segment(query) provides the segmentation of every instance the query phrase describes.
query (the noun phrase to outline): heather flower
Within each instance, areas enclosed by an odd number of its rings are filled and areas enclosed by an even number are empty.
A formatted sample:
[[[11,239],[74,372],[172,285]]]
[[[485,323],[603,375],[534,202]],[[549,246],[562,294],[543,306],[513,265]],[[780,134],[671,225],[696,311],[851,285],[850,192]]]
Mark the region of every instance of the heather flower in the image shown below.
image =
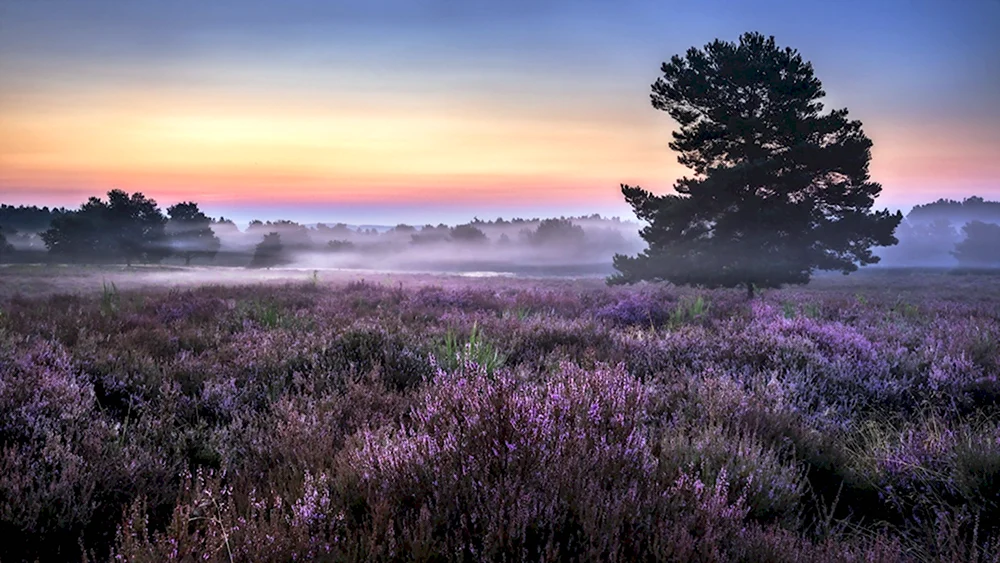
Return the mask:
[[[598,309],[593,315],[597,318],[619,326],[636,326],[655,327],[665,324],[671,317],[673,310],[673,300],[661,295],[654,295],[634,292],[625,295],[618,301]]]
[[[345,461],[372,499],[392,499],[419,508],[426,507],[441,520],[460,527],[443,533],[457,534],[462,530],[473,534],[473,544],[454,536],[455,548],[472,554],[538,549],[524,543],[530,529],[553,531],[578,499],[603,503],[588,509],[581,524],[597,538],[607,533],[607,526],[620,530],[632,518],[641,517],[646,478],[657,467],[643,425],[649,392],[620,368],[604,368],[591,373],[568,364],[545,381],[530,382],[502,369],[491,377],[471,364],[455,374],[439,373],[423,404],[414,410],[407,425],[361,433],[356,449],[347,451]]]
[[[168,291],[137,289],[141,280],[114,279],[122,289],[111,312],[91,283],[80,295],[2,298],[0,324],[0,499],[0,527],[24,541],[0,543],[2,560],[80,560],[81,550],[132,561],[197,560],[719,560],[896,561],[911,553],[929,559],[997,554],[1000,459],[996,341],[1000,331],[1000,290],[986,278],[909,276],[893,280],[853,277],[846,282],[820,277],[807,287],[770,292],[749,303],[739,292],[691,290],[653,284],[608,288],[599,280],[460,280],[429,276],[321,285],[281,283],[277,274],[260,285],[225,284]],[[474,326],[483,348],[450,365],[439,353],[448,334],[469,345]]]

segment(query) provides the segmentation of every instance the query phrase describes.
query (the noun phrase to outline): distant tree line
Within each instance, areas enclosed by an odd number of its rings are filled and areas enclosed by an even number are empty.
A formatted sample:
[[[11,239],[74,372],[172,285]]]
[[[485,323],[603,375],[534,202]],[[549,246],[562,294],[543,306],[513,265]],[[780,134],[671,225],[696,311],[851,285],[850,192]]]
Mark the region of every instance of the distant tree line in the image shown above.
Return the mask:
[[[961,201],[946,199],[940,199],[934,202],[915,206],[907,215],[907,220],[914,222],[929,222],[942,220],[955,224],[963,224],[968,222],[977,221],[992,223],[1000,223],[1000,201],[988,201],[981,197],[973,196]]]
[[[897,264],[901,263],[936,266],[955,264],[964,268],[1000,267],[1000,202],[986,200],[982,197],[972,196],[962,201],[941,199],[931,203],[915,206],[907,215],[897,230],[898,245],[885,251],[884,256],[890,263]]]
[[[167,259],[186,263],[212,261],[223,248],[223,240],[227,240],[226,263],[249,258],[249,267],[269,268],[289,263],[290,257],[300,252],[324,252],[333,254],[351,252],[365,254],[398,252],[407,245],[448,244],[461,245],[471,253],[493,243],[501,247],[518,244],[526,248],[544,249],[560,244],[560,250],[601,249],[619,250],[628,247],[619,228],[590,228],[590,234],[573,221],[621,224],[620,218],[606,219],[597,214],[575,218],[541,219],[479,220],[454,226],[429,224],[419,227],[403,223],[381,230],[371,227],[353,228],[344,223],[329,225],[321,223],[311,227],[287,220],[263,221],[253,219],[242,232],[231,219],[208,217],[195,202],[181,202],[162,211],[156,201],[139,192],[130,194],[122,190],[111,190],[105,198],[91,197],[77,209],[2,206],[6,223],[0,223],[0,261],[8,261],[18,248],[44,248],[51,260],[84,263],[160,263]],[[19,231],[9,225],[18,225],[26,230]]]
[[[167,209],[167,215],[162,212],[155,201],[138,192],[129,194],[121,190],[111,190],[105,199],[91,197],[76,210],[57,213],[40,236],[50,254],[71,262],[94,262],[157,263],[174,254],[189,263],[195,257],[213,257],[221,244],[211,228],[211,220],[201,212],[194,202],[181,202]]]
[[[900,243],[883,251],[882,256],[889,266],[910,265],[916,266],[943,267],[954,265],[964,268],[991,268],[1000,267],[1000,217],[990,221],[981,220],[953,221],[941,215],[929,215],[927,206],[917,206],[901,223],[895,233]],[[999,203],[984,201],[985,205]],[[980,198],[969,198],[982,201]]]
[[[487,245],[532,249],[557,248],[567,252],[616,251],[627,246],[617,217],[606,219],[597,214],[572,218],[474,220],[457,226],[427,224],[419,227],[402,223],[381,232],[373,228],[353,228],[344,223],[305,225],[286,220],[269,221],[253,220],[242,232],[231,219],[207,217],[195,202],[182,202],[161,211],[156,202],[140,193],[129,194],[120,190],[111,190],[104,199],[92,197],[77,209],[0,205],[0,262],[10,262],[19,248],[30,248],[33,241],[54,259],[72,262],[160,263],[167,258],[187,264],[212,262],[223,248],[222,239],[247,242],[225,250],[228,264],[270,268],[289,263],[291,255],[304,251],[337,254],[399,251],[403,245],[423,246],[454,243],[473,253]],[[943,200],[914,207],[894,232],[900,243],[879,253],[889,266],[911,265],[977,267],[1000,267],[1000,224],[978,220],[955,224],[932,210],[950,212],[952,217],[964,217],[959,211],[1000,209],[1000,203],[973,196],[961,202]],[[579,223],[613,224],[605,229],[595,225],[585,229]]]
[[[29,206],[14,206],[0,203],[0,223],[9,234],[17,232],[40,232],[49,228],[55,218],[70,212],[63,208],[56,208]]]

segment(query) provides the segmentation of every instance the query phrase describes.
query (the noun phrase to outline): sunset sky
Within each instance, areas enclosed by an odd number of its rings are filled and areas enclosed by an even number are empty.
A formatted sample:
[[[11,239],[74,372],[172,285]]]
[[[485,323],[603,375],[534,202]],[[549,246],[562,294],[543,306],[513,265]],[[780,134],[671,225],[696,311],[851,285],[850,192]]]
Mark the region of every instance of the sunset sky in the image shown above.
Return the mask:
[[[685,172],[667,146],[674,123],[649,104],[649,89],[664,59],[717,38],[735,41],[743,31],[760,31],[801,52],[813,65],[827,92],[827,107],[848,107],[874,141],[872,176],[885,187],[879,207],[901,208],[943,197],[1000,199],[1000,5],[1000,0],[855,0],[744,2],[685,1],[407,0],[257,2],[249,0],[0,0],[0,203],[77,207],[86,197],[117,188],[146,193],[165,207],[180,200],[196,200],[212,216],[358,223],[463,222],[473,217],[574,215],[584,213],[631,216],[617,186],[624,181],[663,193]]]

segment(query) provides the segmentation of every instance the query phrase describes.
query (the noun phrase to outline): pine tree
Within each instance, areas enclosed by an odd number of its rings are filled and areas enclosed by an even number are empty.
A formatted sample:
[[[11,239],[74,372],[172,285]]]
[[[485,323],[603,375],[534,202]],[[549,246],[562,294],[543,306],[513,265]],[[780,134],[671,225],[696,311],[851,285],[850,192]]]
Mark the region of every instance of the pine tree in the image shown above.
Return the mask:
[[[859,265],[878,262],[870,247],[896,244],[893,234],[903,215],[870,210],[882,187],[869,178],[872,143],[857,120],[849,120],[846,108],[822,113],[825,93],[811,66],[794,49],[777,47],[774,38],[747,32],[735,43],[717,40],[700,49],[694,48],[662,65],[663,76],[652,85],[652,107],[667,112],[680,126],[669,147],[679,153],[678,162],[694,171],[694,176],[682,178],[673,186],[678,195],[655,195],[637,186],[621,185],[622,193],[639,219],[649,223],[640,233],[649,247],[637,256],[615,255],[614,266],[620,272],[607,280],[611,284],[653,280],[709,287],[745,286],[751,298],[755,288],[807,283],[815,270],[855,271]]]

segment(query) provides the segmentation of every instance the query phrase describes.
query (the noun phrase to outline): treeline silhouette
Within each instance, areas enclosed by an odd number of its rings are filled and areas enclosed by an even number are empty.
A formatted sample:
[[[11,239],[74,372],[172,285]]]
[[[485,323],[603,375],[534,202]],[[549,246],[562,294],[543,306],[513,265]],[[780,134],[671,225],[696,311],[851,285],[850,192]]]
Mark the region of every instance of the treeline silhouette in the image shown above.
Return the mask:
[[[1000,268],[1000,202],[986,200],[980,197],[973,196],[961,201],[941,199],[934,202],[916,206],[908,213],[895,232],[899,241],[897,245],[881,249],[882,265],[890,267],[906,266],[931,267]]]
[[[543,263],[558,259],[608,262],[614,252],[635,250],[639,225],[596,214],[578,217],[482,220],[477,217],[468,223],[452,226],[444,225],[351,226],[345,223],[306,225],[287,220],[268,221],[254,220],[242,231],[231,219],[207,217],[195,202],[181,202],[162,211],[156,201],[142,194],[111,190],[105,198],[91,197],[76,210],[4,206],[0,232],[0,261],[33,262],[216,265],[268,268],[306,261],[311,265],[364,267],[378,258],[415,254],[423,257],[425,262],[493,253],[497,262],[532,253]]]
[[[70,212],[64,208],[55,208],[31,206],[14,206],[0,203],[0,224],[8,234],[19,232],[35,233],[48,229],[55,218]]]
[[[947,221],[953,224],[960,225],[974,221],[979,221],[989,223],[1000,223],[1000,202],[985,200],[981,197],[973,196],[961,201],[941,198],[931,203],[914,206],[906,218],[911,221],[926,222],[941,220]]]
[[[289,220],[266,221],[254,220],[242,231],[232,219],[207,217],[194,202],[182,202],[161,211],[156,202],[142,194],[111,190],[105,199],[92,197],[77,209],[0,205],[0,262],[151,263],[215,264],[230,266],[275,267],[292,263],[296,254],[343,256],[351,254],[373,256],[397,253],[407,249],[449,247],[469,252],[485,248],[527,251],[550,248],[562,254],[587,254],[595,258],[640,245],[630,236],[638,230],[638,224],[594,214],[587,216],[551,218],[472,219],[469,223],[452,226],[442,224],[417,226],[400,223],[392,227],[352,226],[345,223],[305,225]],[[973,196],[961,201],[942,199],[912,208],[895,232],[899,244],[878,249],[884,267],[956,267],[983,268],[1000,267],[1000,203]]]

